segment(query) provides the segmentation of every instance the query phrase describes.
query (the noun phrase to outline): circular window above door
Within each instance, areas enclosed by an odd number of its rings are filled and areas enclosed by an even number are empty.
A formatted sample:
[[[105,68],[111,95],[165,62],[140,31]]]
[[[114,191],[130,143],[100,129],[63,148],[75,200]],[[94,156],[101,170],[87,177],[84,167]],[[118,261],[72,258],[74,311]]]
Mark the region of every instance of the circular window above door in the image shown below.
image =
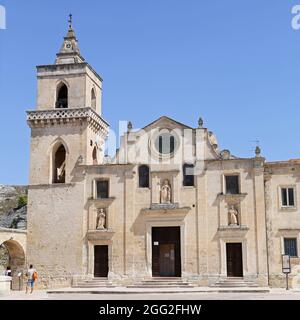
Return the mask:
[[[151,144],[152,148],[153,151],[161,157],[172,157],[176,151],[179,145],[177,136],[173,133],[166,129],[162,130],[157,134],[154,137]]]

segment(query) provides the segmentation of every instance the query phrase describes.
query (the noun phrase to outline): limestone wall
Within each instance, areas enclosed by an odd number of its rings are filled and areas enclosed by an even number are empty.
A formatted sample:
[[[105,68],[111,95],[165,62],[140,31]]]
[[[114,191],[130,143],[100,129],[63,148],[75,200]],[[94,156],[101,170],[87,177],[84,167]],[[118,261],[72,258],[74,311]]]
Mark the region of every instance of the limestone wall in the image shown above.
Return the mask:
[[[39,282],[40,287],[69,286],[73,275],[82,274],[83,258],[83,242],[85,235],[83,232],[83,217],[85,216],[84,201],[85,195],[84,188],[84,184],[78,183],[76,184],[37,186],[31,186],[29,190],[28,217],[27,260],[28,264],[33,264],[36,268],[39,274]]]
[[[298,279],[300,274],[299,266],[300,262],[300,210],[299,206],[300,202],[300,194],[299,167],[287,163],[283,164],[277,163],[267,165],[266,172],[265,192],[266,200],[267,230],[268,236],[268,255],[270,279],[271,286],[278,287],[285,287],[286,283],[285,275],[282,272],[282,254],[284,254],[284,238],[296,238],[297,240],[298,257],[291,257],[292,273],[290,276],[292,286],[293,278],[295,278],[296,284],[299,288],[300,283]],[[280,187],[291,187],[295,188],[295,207],[291,208],[283,208],[281,205]]]

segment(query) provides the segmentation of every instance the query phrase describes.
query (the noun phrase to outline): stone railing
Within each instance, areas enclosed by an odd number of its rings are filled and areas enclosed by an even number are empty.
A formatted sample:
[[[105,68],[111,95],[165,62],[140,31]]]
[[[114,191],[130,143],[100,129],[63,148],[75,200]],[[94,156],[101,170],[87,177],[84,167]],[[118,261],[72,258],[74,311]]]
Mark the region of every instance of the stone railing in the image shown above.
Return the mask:
[[[100,131],[106,136],[108,134],[108,130],[109,126],[107,122],[100,117],[92,108],[88,107],[82,108],[58,109],[47,110],[31,111],[27,111],[27,121],[30,127],[38,127],[56,123],[62,123],[75,122],[79,120],[87,120],[90,126],[92,126],[95,130]]]

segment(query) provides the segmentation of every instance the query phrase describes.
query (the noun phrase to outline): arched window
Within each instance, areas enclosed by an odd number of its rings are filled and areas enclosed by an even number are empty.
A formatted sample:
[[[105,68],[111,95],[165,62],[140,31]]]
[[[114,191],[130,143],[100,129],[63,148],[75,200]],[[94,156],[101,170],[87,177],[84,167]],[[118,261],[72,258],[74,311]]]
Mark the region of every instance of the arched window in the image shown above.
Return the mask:
[[[91,92],[91,107],[94,109],[96,109],[96,96],[94,88],[93,88]]]
[[[53,183],[65,183],[66,171],[66,151],[64,146],[62,145],[60,145],[54,155],[53,164]]]
[[[60,108],[58,109],[64,108],[68,108],[68,89],[66,85],[67,84],[62,83],[58,86],[57,91],[57,93],[56,108]]]
[[[97,165],[98,164],[97,155],[97,150],[96,145],[93,149],[92,156],[93,161],[93,165]]]
[[[139,187],[142,188],[149,188],[149,167],[145,165],[143,165],[139,167]]]
[[[183,186],[194,186],[194,165],[190,164],[184,164],[183,167]]]

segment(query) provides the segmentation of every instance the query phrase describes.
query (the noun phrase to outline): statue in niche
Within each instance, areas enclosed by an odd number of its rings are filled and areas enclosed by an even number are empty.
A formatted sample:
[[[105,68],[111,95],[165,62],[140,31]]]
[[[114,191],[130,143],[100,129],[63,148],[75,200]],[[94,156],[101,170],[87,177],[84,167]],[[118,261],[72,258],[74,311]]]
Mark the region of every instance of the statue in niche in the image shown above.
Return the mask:
[[[228,212],[229,216],[229,225],[236,225],[240,224],[238,222],[238,212],[236,208],[233,206],[235,205],[231,205]]]
[[[162,204],[167,204],[171,203],[171,188],[170,184],[168,180],[164,180],[163,185],[161,187],[161,199],[160,199]]]
[[[98,230],[102,230],[106,229],[106,213],[104,209],[102,208],[100,209],[98,209],[97,214],[96,229]]]

